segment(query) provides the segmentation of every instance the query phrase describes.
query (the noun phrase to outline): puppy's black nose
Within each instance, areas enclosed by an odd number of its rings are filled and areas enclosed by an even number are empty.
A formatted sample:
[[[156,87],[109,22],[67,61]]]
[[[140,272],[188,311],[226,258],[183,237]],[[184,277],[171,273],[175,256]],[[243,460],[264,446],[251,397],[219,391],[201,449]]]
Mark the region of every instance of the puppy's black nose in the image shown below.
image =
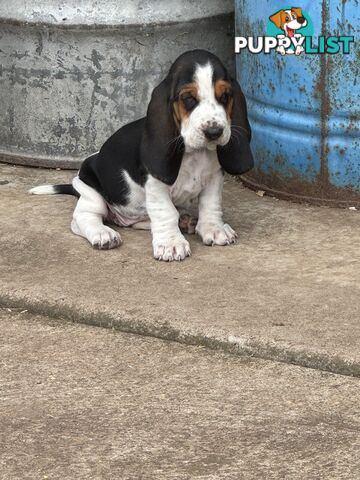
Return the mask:
[[[301,24],[303,24],[304,23],[306,19],[303,17],[297,17],[297,21]]]
[[[219,138],[222,134],[224,129],[222,127],[214,126],[213,127],[209,127],[205,129],[204,130],[204,134],[207,139],[211,140],[215,140]]]

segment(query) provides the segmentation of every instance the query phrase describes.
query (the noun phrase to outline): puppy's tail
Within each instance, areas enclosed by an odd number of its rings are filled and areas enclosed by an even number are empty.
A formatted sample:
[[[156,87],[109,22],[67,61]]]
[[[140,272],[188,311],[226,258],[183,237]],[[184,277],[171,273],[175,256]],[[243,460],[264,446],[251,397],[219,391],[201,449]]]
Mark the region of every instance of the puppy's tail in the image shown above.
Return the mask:
[[[72,195],[78,197],[80,197],[78,193],[71,184],[58,184],[56,185],[41,185],[33,188],[29,190],[30,195],[31,194],[39,195],[54,194],[63,194]]]

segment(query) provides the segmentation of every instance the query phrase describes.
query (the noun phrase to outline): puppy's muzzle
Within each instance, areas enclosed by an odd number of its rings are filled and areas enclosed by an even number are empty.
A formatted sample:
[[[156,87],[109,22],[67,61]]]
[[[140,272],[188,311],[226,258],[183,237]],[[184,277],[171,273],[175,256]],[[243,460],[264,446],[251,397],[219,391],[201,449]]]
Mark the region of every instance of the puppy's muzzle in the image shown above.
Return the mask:
[[[224,130],[223,127],[217,126],[211,126],[213,127],[209,127],[203,130],[205,137],[209,140],[214,140],[218,139],[222,135]]]

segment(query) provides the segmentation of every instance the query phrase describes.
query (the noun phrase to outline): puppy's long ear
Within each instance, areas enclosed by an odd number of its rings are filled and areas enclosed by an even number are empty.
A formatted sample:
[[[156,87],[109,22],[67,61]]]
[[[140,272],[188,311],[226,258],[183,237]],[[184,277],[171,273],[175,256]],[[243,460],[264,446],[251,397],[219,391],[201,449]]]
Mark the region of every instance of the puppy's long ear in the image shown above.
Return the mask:
[[[275,24],[277,28],[281,28],[282,22],[282,12],[281,10],[268,18]]]
[[[182,138],[178,137],[179,132],[174,119],[173,103],[170,97],[170,80],[167,78],[153,90],[147,113],[140,151],[141,161],[149,173],[158,179],[169,185],[174,183],[178,175],[184,150],[184,146]]]
[[[231,115],[231,137],[228,143],[224,146],[218,146],[217,149],[219,161],[223,169],[230,174],[237,175],[243,174],[253,168],[254,164],[252,153],[250,148],[251,130],[247,115],[247,109],[245,97],[237,81],[232,79],[233,100]]]

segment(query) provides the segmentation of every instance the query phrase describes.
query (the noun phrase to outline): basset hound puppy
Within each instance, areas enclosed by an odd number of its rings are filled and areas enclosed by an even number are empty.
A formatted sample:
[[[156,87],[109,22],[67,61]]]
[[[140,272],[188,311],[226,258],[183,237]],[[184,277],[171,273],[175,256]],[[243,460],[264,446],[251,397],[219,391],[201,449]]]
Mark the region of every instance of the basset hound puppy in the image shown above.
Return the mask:
[[[100,249],[111,249],[119,246],[122,241],[119,233],[103,222],[142,229],[151,228],[154,258],[165,261],[182,260],[191,254],[190,246],[182,232],[199,234],[205,245],[227,245],[235,242],[236,232],[222,219],[222,200],[223,172],[242,174],[253,167],[253,159],[249,144],[251,135],[245,99],[237,81],[231,78],[222,63],[215,55],[203,50],[194,50],[182,54],[172,65],[167,76],[154,90],[145,117],[123,126],[107,140],[99,151],[85,159],[71,185],[42,185],[29,190],[33,194],[71,194],[79,197],[73,216],[71,228],[74,233],[87,239],[93,247]]]

